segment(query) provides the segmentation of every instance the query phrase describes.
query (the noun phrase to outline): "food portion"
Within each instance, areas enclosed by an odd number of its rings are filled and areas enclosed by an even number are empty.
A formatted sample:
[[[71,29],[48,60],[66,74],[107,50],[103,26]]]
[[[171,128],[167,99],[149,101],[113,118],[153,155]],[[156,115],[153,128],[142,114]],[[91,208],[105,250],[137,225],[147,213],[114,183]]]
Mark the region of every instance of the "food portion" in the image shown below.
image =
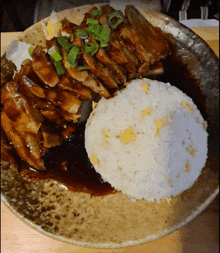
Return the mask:
[[[118,91],[114,97],[109,99],[101,99],[87,121],[85,133],[85,146],[89,157],[97,172],[102,176],[103,180],[108,182],[118,190],[134,199],[145,199],[149,201],[159,200],[163,198],[177,195],[192,186],[199,176],[206,162],[207,154],[207,140],[206,123],[200,113],[196,106],[190,98],[181,91],[168,83],[164,83],[144,78],[131,81],[124,90]]]
[[[52,13],[51,19],[44,28],[47,35],[46,48],[38,45],[34,46],[21,42],[13,42],[7,50],[14,52],[12,59],[17,67],[17,72],[5,75],[2,81],[2,96],[1,121],[2,133],[13,147],[21,159],[25,161],[33,170],[46,170],[43,159],[52,147],[59,146],[75,132],[79,124],[85,122],[91,110],[92,101],[98,102],[101,97],[108,99],[118,90],[122,89],[127,81],[146,76],[157,76],[163,73],[163,64],[161,60],[169,53],[169,46],[160,28],[154,28],[134,6],[127,6],[124,14],[114,9],[108,4],[100,8],[94,7],[86,13],[82,22],[78,25],[65,20],[61,23],[56,20],[56,13]],[[144,33],[140,33],[135,20],[135,14],[139,15],[138,19],[141,23]],[[2,145],[2,153],[8,154],[8,145]],[[10,164],[12,168],[19,168],[18,164],[12,165],[13,159]]]

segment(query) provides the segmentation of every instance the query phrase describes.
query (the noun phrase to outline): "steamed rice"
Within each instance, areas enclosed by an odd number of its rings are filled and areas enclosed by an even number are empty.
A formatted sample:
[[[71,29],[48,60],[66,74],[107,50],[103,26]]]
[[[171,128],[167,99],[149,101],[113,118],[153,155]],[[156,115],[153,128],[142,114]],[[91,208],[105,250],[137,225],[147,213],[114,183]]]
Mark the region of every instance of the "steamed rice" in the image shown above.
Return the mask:
[[[89,157],[96,171],[101,174],[103,180],[108,182],[118,190],[134,199],[145,199],[149,201],[159,200],[163,198],[177,195],[181,193],[192,186],[199,176],[207,158],[207,140],[206,123],[202,117],[196,106],[191,99],[177,88],[164,83],[147,79],[135,80],[128,84],[126,88],[118,92],[117,95],[110,99],[101,99],[87,121],[85,136],[85,146]]]

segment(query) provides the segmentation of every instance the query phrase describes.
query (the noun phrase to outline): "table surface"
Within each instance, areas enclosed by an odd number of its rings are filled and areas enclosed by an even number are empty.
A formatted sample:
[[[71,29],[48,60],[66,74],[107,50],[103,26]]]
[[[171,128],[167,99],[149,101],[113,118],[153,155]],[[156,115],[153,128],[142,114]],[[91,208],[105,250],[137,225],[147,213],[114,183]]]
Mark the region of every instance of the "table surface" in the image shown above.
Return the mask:
[[[87,249],[71,245],[53,240],[41,234],[28,226],[12,214],[2,202],[1,205],[1,249],[3,253],[71,253],[75,252],[80,253],[137,253],[169,253],[219,253],[219,206],[218,195],[213,202],[198,216],[185,226],[179,229],[173,233],[158,240],[153,242],[138,246],[122,249],[109,250],[99,249]],[[215,53],[219,57],[219,28],[215,27],[207,27],[203,28],[190,28],[196,33],[205,40]],[[20,33],[18,32],[14,33],[1,33],[1,45],[3,48]]]

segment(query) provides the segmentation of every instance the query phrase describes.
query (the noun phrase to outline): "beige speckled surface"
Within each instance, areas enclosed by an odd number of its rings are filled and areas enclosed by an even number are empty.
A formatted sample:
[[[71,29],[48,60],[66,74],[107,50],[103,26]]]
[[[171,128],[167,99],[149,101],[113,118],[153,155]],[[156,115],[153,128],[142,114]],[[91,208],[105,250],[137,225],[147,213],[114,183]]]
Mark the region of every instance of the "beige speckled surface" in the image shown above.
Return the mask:
[[[128,197],[119,193],[102,197],[91,197],[85,193],[76,193],[68,191],[58,183],[53,181],[46,182],[40,181],[36,183],[11,170],[2,165],[2,190],[3,202],[11,208],[15,214],[19,216],[26,223],[32,227],[53,238],[61,241],[80,246],[101,248],[118,247],[123,247],[142,243],[159,238],[164,235],[173,231],[190,220],[205,208],[217,194],[219,182],[218,177],[219,173],[218,168],[218,162],[215,157],[209,154],[209,158],[202,174],[192,188],[186,191],[182,194],[174,198],[169,203],[166,199],[159,203],[143,201],[132,202]],[[34,27],[27,31],[21,36],[22,40],[32,43],[44,43],[44,36],[41,30],[41,25],[37,23]],[[88,7],[84,7],[74,10],[77,17],[76,23],[82,19],[82,15]],[[62,17],[68,16],[70,11],[60,13]],[[36,36],[32,36],[33,40],[29,39],[33,32],[38,35],[36,40]]]

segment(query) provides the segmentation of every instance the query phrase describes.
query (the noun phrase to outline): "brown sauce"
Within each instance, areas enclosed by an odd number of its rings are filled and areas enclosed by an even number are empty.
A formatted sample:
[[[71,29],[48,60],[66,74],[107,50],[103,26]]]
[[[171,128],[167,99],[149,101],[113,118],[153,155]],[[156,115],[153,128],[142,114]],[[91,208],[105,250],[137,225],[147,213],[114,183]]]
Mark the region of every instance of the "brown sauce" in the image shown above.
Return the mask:
[[[27,166],[24,166],[20,173],[26,174],[34,180],[38,180],[45,179],[43,180],[52,179],[61,183],[66,186],[70,190],[76,192],[85,192],[94,196],[101,196],[113,193],[115,192],[115,189],[111,187],[109,183],[103,181],[100,175],[96,172],[87,155],[84,144],[84,133],[85,125],[78,125],[78,129],[74,133],[74,134],[61,145],[50,149],[49,153],[45,155],[44,160],[46,171],[37,171]]]

